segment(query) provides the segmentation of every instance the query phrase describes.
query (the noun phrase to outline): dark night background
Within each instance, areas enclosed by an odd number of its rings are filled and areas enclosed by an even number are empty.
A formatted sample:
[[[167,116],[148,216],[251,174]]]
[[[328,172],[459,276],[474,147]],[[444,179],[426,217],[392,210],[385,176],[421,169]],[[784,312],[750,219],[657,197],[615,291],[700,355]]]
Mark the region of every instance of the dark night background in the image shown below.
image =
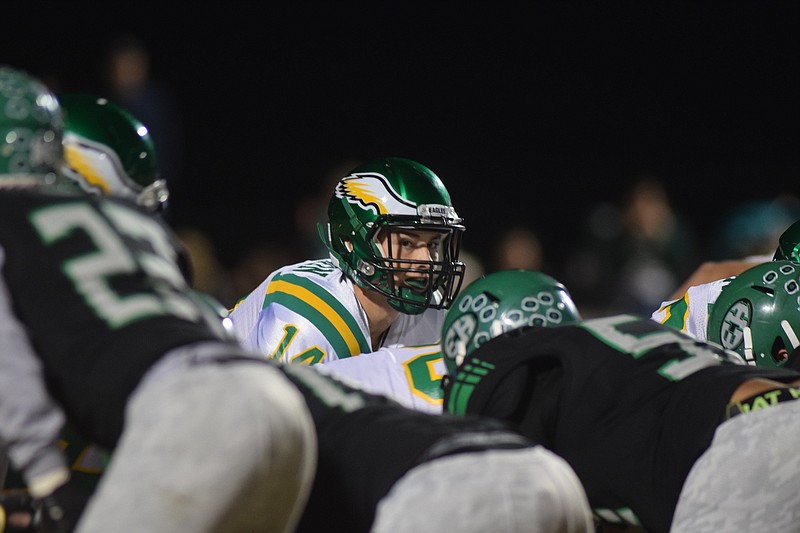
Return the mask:
[[[171,96],[183,148],[169,178],[173,194],[170,216],[176,225],[194,225],[213,237],[222,263],[232,263],[246,246],[263,239],[294,239],[292,218],[297,199],[328,185],[324,175],[343,160],[397,154],[425,162],[444,179],[459,213],[468,220],[467,247],[484,254],[497,233],[510,224],[523,223],[538,231],[554,266],[577,242],[589,208],[601,201],[619,201],[633,178],[649,172],[666,182],[673,204],[695,224],[700,237],[709,242],[717,226],[739,202],[774,199],[778,194],[797,194],[799,169],[798,3],[765,1],[712,3],[466,2],[293,3],[291,8],[225,6],[159,11],[152,5],[108,4],[104,9],[39,2],[33,14],[3,14],[0,60],[44,78],[63,91],[101,92],[104,54],[114,36],[132,32],[145,42],[152,55],[152,76]]]

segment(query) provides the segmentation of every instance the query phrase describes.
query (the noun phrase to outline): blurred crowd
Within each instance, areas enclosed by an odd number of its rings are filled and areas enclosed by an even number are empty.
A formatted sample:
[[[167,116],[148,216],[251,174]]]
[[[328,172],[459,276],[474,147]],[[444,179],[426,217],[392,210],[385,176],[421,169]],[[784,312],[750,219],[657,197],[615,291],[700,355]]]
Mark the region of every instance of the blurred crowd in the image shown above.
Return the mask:
[[[561,279],[571,288],[574,299],[588,317],[620,312],[649,313],[677,289],[705,261],[742,258],[768,253],[776,247],[778,235],[800,216],[800,199],[791,192],[749,200],[728,206],[723,216],[711,226],[683,210],[676,192],[669,189],[664,177],[652,173],[619,177],[628,180],[625,192],[615,201],[598,201],[578,219],[581,228],[570,235],[568,228],[545,226],[540,223],[511,221],[488,239],[472,240],[467,232],[461,259],[468,265],[464,285],[486,273],[512,268],[523,268],[545,272]],[[318,176],[307,176],[307,183],[315,183],[289,205],[293,219],[271,233],[263,228],[246,230],[253,235],[234,248],[203,220],[195,221],[181,213],[186,178],[184,174],[184,129],[170,87],[153,75],[150,53],[144,41],[132,34],[123,34],[109,44],[102,68],[102,87],[92,87],[90,92],[100,92],[130,110],[149,127],[159,155],[159,166],[173,194],[165,215],[187,246],[196,273],[195,286],[230,307],[278,266],[306,259],[326,257],[327,253],[317,233],[317,223],[324,221],[333,183],[367,156],[345,154]],[[469,226],[482,223],[480,218],[459,207]],[[548,250],[546,244],[555,238],[563,242],[558,252]],[[458,205],[460,197],[473,193],[454,187],[454,202]],[[41,73],[51,86],[59,88],[59,81]],[[445,176],[451,183],[457,177]]]

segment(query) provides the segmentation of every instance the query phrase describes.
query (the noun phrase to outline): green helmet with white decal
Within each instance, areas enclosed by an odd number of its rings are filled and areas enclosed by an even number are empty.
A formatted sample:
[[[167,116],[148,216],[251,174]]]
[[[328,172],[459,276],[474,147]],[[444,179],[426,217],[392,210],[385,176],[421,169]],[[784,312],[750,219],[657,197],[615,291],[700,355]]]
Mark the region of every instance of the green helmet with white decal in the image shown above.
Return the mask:
[[[57,171],[62,155],[63,116],[57,99],[42,82],[25,72],[3,64],[0,68],[0,187],[21,187],[57,184]]]
[[[439,177],[422,164],[405,158],[387,157],[371,161],[354,169],[337,183],[329,204],[327,226],[320,224],[320,234],[335,264],[363,288],[376,291],[385,296],[392,307],[406,314],[419,314],[428,308],[447,309],[460,288],[465,266],[459,259],[462,235],[465,228],[452,205],[450,195]],[[429,255],[424,260],[404,258],[397,240],[424,232]]]
[[[120,106],[104,98],[86,94],[65,94],[58,97],[65,112],[64,156],[65,162],[63,174],[74,181],[88,192],[101,195],[128,199],[151,211],[158,211],[163,209],[168,199],[168,192],[165,180],[159,178],[155,151],[152,139],[145,125]]]
[[[565,286],[550,276],[539,272],[518,269],[494,272],[475,280],[462,290],[447,313],[442,330],[442,351],[449,375],[455,376],[458,367],[468,355],[487,341],[504,333],[525,326],[552,326],[577,322],[582,320],[577,308]]]
[[[790,353],[800,345],[800,264],[790,261],[778,260],[765,262],[752,267],[733,278],[722,290],[712,306],[707,327],[707,336],[710,341],[736,352],[750,365],[775,367],[784,365]]]

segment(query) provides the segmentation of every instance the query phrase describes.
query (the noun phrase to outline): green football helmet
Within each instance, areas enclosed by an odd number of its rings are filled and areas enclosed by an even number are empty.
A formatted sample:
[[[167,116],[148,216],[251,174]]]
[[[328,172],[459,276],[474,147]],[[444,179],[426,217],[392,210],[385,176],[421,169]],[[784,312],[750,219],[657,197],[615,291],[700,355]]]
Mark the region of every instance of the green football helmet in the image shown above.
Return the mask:
[[[711,309],[707,329],[707,339],[737,353],[749,364],[758,366],[775,367],[784,365],[790,353],[800,345],[798,338],[800,331],[800,264],[791,261],[779,260],[759,264],[741,273],[724,286]]]
[[[796,262],[800,262],[800,220],[792,224],[783,232],[779,238],[779,243],[777,248],[773,257],[774,260],[791,260]]]
[[[551,326],[579,322],[581,318],[576,306],[564,285],[548,275],[539,272],[518,269],[494,272],[475,280],[461,291],[446,315],[442,332],[442,351],[449,374],[454,377],[458,368],[466,357],[485,342],[506,332],[525,326]]]
[[[465,228],[452,205],[450,196],[439,177],[422,164],[403,158],[390,157],[374,160],[358,167],[338,182],[329,204],[327,225],[319,224],[319,233],[334,263],[362,288],[374,290],[386,296],[390,305],[404,314],[419,314],[428,308],[447,309],[460,288],[466,266],[459,259],[462,235]],[[391,246],[393,232],[428,231],[440,234],[430,252],[431,261],[396,259]],[[389,248],[384,250],[380,240],[385,238]],[[406,280],[398,284],[396,275],[401,275]],[[406,278],[405,273],[414,273]]]
[[[86,94],[66,94],[59,97],[65,115],[64,162],[63,174],[78,183],[85,191],[101,195],[128,199],[151,211],[159,211],[165,207],[169,195],[165,180],[159,179],[154,144],[146,127],[122,107],[106,99]]]
[[[0,68],[0,187],[15,187],[57,184],[58,178],[57,171],[62,155],[63,116],[58,100],[44,84],[27,73],[3,64]]]

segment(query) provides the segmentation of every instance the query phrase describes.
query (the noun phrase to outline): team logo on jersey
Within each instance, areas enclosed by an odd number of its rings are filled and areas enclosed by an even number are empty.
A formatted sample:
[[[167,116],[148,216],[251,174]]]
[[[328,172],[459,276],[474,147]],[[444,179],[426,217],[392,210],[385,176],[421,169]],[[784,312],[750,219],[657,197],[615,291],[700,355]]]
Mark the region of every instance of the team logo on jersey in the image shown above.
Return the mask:
[[[750,302],[746,300],[739,300],[730,307],[723,318],[720,333],[720,338],[722,346],[727,349],[735,350],[740,346],[744,339],[744,334],[745,328],[749,327],[752,319],[752,312]]]
[[[358,205],[363,208],[371,210],[377,215],[393,214],[398,215],[417,215],[417,205],[404,199],[392,187],[383,175],[376,173],[355,173],[340,180],[335,189],[335,196],[346,200],[350,203]]]

